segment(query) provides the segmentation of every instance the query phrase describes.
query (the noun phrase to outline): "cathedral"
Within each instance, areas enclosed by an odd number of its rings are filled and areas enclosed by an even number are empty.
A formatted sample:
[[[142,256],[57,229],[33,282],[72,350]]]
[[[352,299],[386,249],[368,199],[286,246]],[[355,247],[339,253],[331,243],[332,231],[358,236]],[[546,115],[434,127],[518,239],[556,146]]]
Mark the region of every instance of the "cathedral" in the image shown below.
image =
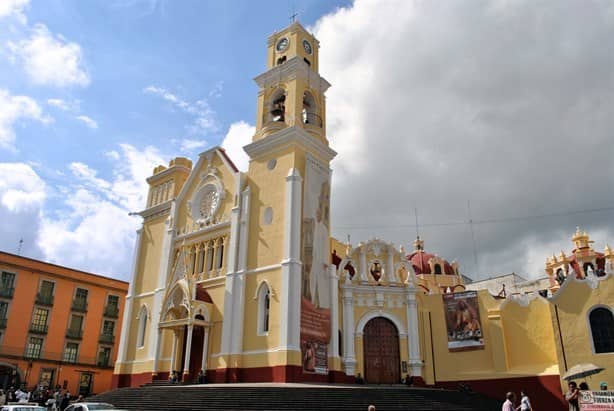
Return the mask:
[[[258,85],[256,130],[251,143],[243,147],[250,159],[248,172],[240,172],[222,148],[213,148],[200,154],[196,162],[179,157],[155,168],[148,179],[149,193],[136,241],[131,278],[114,375],[114,386],[135,386],[174,375],[181,380],[193,382],[202,369],[208,382],[306,382],[392,384],[411,378],[412,384],[455,388],[468,383],[473,389],[502,397],[507,390],[530,389],[537,404],[561,404],[565,372],[577,362],[593,362],[614,369],[614,321],[611,304],[614,299],[614,254],[608,247],[605,253],[594,252],[587,233],[575,233],[573,253],[548,258],[546,271],[552,281],[548,291],[509,296],[493,296],[486,290],[467,290],[459,265],[426,251],[423,239],[416,239],[410,252],[377,238],[354,245],[330,238],[331,161],[337,154],[327,141],[325,94],[330,85],[319,73],[319,41],[296,21],[267,39],[267,70],[254,79]],[[612,370],[602,376],[614,382]],[[600,319],[592,321],[597,310]]]

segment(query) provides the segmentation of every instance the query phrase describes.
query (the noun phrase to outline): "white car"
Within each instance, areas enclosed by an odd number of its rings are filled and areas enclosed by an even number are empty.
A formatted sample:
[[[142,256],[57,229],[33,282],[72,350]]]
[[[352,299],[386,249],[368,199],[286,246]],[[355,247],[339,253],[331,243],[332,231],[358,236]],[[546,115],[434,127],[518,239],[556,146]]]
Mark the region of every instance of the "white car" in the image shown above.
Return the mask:
[[[68,406],[64,411],[103,411],[108,410],[121,411],[117,409],[112,405],[107,403],[83,402],[75,403]],[[29,411],[31,410],[26,410]]]
[[[7,405],[0,407],[0,411],[47,411],[46,407],[41,407],[36,404],[29,404],[25,403],[27,404],[19,404]]]

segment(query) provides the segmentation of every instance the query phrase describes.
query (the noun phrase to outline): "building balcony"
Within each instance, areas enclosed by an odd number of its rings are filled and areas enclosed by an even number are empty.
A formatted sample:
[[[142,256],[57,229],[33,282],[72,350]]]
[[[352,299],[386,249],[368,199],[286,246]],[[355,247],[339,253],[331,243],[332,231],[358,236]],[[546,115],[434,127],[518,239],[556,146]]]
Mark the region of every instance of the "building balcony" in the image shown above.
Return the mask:
[[[48,325],[44,324],[31,324],[30,327],[30,331],[31,333],[42,334],[47,334],[48,330]]]
[[[107,317],[114,318],[118,318],[119,314],[119,309],[117,306],[111,305],[106,305],[104,309],[103,315]]]
[[[7,327],[7,323],[8,319],[6,318],[0,318],[0,329],[5,329]]]
[[[66,333],[66,337],[68,338],[75,339],[82,339],[82,330],[80,329],[74,329],[68,328]]]
[[[100,343],[113,344],[114,344],[114,339],[115,339],[114,335],[110,334],[106,334],[102,333],[104,334],[100,334],[99,341]]]
[[[36,301],[35,301],[37,305],[49,306],[53,306],[54,296],[52,295],[47,295],[39,293],[38,293],[36,297]]]
[[[87,307],[88,305],[86,300],[80,299],[76,299],[74,300],[73,300],[71,308],[73,311],[82,312],[84,313],[87,312]]]
[[[13,287],[5,287],[7,288],[2,287],[1,289],[0,287],[0,297],[5,298],[9,298],[9,299],[13,298],[15,288]]]

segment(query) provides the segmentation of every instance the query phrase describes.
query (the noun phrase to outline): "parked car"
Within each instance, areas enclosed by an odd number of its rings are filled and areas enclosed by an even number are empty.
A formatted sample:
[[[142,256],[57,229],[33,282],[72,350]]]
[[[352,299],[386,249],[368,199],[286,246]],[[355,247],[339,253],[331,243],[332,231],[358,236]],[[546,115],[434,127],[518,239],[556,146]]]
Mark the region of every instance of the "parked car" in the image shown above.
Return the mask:
[[[7,405],[0,407],[0,411],[47,411],[47,409],[43,407],[38,406],[38,404],[15,404],[13,405]]]
[[[105,411],[107,410],[122,411],[107,403],[85,402],[81,402],[77,403],[74,403],[68,406],[64,411]],[[26,410],[29,411],[31,410]]]

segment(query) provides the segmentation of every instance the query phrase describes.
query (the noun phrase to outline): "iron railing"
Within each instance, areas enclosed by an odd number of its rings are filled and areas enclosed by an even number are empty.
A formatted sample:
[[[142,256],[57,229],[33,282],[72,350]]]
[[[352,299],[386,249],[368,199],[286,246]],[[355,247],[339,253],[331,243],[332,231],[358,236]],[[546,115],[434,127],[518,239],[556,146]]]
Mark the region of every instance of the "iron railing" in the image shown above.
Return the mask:
[[[5,298],[13,298],[15,288],[13,287],[0,287],[0,297]]]
[[[72,309],[73,311],[82,312],[87,312],[87,308],[88,304],[87,305],[87,300],[79,298],[73,300],[72,305]]]
[[[68,338],[75,339],[82,339],[82,330],[80,329],[74,329],[68,328],[66,333],[66,337]]]
[[[30,326],[30,332],[38,334],[47,334],[48,330],[48,325],[46,324],[38,324],[32,323]]]
[[[114,318],[118,318],[119,313],[119,309],[117,306],[113,305],[106,305],[104,309],[104,311],[103,315],[107,317]]]
[[[0,347],[0,356],[7,357],[11,357],[15,359],[23,359],[30,360],[35,359],[41,361],[46,361],[60,364],[64,363],[64,352],[57,352],[42,350],[38,352],[27,353],[23,346],[19,347],[15,346],[9,346],[2,344]],[[88,366],[101,366],[99,363],[100,357],[92,357],[79,355],[77,359],[77,365]],[[110,358],[107,367],[114,367]]]
[[[102,333],[101,335],[100,333],[99,342],[102,343],[113,344],[115,337],[113,336],[115,335]]]
[[[53,295],[49,295],[38,293],[36,297],[36,304],[46,306],[51,306],[53,305],[54,297]]]

